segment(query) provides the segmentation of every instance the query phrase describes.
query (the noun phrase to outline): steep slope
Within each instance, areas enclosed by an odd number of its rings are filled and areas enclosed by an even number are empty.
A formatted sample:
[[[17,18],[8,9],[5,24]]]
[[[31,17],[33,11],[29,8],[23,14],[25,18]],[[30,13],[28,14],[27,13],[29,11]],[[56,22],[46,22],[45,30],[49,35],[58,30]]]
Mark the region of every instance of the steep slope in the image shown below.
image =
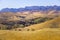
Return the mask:
[[[60,17],[58,17],[52,20],[47,21],[43,23],[32,25],[24,28],[24,30],[27,29],[33,29],[37,30],[38,29],[49,28],[60,28]]]

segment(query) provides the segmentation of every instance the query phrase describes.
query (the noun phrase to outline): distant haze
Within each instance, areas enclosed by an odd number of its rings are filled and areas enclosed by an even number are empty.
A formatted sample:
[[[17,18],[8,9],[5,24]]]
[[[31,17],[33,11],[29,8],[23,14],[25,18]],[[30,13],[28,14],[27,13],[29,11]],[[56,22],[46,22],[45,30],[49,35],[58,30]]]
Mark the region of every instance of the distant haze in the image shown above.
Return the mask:
[[[27,6],[51,6],[56,5],[60,6],[60,0],[0,0],[0,10],[4,8],[19,8]]]

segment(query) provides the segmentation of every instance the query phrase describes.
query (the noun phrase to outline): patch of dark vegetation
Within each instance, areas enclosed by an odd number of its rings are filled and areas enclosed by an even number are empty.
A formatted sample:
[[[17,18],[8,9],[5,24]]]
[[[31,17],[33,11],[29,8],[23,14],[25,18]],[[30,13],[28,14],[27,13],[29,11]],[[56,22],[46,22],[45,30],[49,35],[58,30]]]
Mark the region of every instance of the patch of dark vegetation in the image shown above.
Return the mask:
[[[26,20],[22,21],[18,21],[12,22],[14,21],[10,22],[6,21],[3,22],[3,20],[0,24],[2,25],[0,25],[0,29],[7,29],[8,30],[16,28],[22,28],[35,24],[41,23],[46,21],[49,20],[53,19],[54,18],[50,18],[44,17],[43,18],[41,17],[39,18],[37,18],[28,20],[24,21]],[[33,28],[32,31],[34,31]]]

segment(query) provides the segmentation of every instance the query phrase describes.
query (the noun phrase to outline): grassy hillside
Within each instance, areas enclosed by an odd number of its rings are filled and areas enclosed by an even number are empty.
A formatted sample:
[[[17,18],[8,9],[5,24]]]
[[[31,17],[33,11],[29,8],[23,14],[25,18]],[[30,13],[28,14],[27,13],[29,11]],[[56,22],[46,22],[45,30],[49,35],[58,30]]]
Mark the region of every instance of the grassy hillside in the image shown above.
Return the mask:
[[[11,31],[3,30],[5,31],[0,30],[0,40],[60,40],[60,29],[47,29],[49,28],[45,29],[34,31]]]
[[[52,20],[46,21],[47,22],[39,23],[39,24],[35,24],[24,28],[17,28],[17,29],[13,29],[13,30],[0,30],[0,40],[60,40],[60,17],[57,17],[55,19]],[[8,22],[7,23],[9,23],[10,21],[13,21],[15,22],[21,19],[20,18],[22,17],[22,19],[26,20],[35,19],[35,18],[40,17],[41,14],[39,15],[39,13],[37,14],[37,12],[29,15],[29,14],[25,12],[25,14],[23,13],[22,14],[19,13],[14,15],[14,14],[13,15],[11,13],[9,17],[8,16],[6,16],[6,14],[4,14],[1,19],[3,19],[2,21],[3,21],[4,24],[5,20],[8,20]],[[4,26],[4,29],[8,26],[3,25]],[[4,18],[7,18],[7,19],[4,20]],[[2,25],[0,25],[3,28]],[[19,30],[19,31],[16,31],[16,30]],[[7,15],[9,15],[8,13]],[[20,14],[19,16],[18,14]],[[44,16],[45,18],[46,16]],[[21,31],[22,29],[23,31]],[[26,29],[27,31],[25,31]],[[53,14],[52,17],[54,14]],[[12,15],[12,18],[11,15]],[[42,15],[43,18],[43,15]],[[51,15],[49,16],[50,17]],[[14,28],[16,25],[15,25]],[[26,17],[24,18],[24,17]],[[15,18],[13,19],[13,18]],[[51,13],[50,13],[51,14]],[[23,17],[22,16],[23,16]],[[54,16],[55,17],[55,16]],[[8,17],[8,18],[7,18]],[[13,23],[14,24],[14,23]],[[18,27],[18,26],[17,26]],[[15,30],[15,31],[14,31]]]
[[[22,30],[24,30],[31,29],[29,30],[33,29],[37,30],[38,29],[49,28],[60,28],[60,17],[58,17],[54,19],[49,21],[43,22],[45,23],[36,24],[26,27]],[[19,29],[18,27],[17,29]]]

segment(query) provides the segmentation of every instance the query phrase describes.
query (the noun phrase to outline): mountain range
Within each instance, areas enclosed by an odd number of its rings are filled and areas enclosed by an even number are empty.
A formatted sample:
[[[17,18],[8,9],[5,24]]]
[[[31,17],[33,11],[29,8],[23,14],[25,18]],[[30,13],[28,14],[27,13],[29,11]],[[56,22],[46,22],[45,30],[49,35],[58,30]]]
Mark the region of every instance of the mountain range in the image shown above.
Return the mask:
[[[0,12],[18,12],[29,11],[44,11],[53,10],[60,11],[60,6],[53,5],[55,6],[28,6],[24,8],[4,8],[0,10]]]

